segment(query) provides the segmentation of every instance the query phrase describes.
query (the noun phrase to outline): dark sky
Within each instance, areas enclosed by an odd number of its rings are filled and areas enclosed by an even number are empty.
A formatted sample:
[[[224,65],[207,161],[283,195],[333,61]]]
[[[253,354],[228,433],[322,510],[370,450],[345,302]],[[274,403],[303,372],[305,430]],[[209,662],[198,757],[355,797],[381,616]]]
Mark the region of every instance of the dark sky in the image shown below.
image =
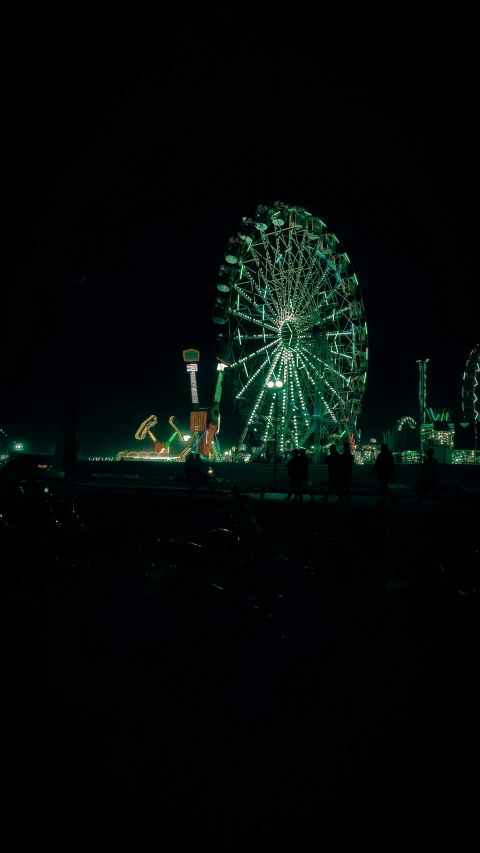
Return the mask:
[[[13,273],[2,300],[0,423],[13,435],[45,438],[62,418],[64,300],[69,278],[90,277],[74,290],[79,338],[79,418],[83,445],[90,454],[134,447],[133,433],[146,415],[189,417],[189,388],[180,353],[194,345],[203,351],[199,379],[201,403],[208,405],[216,379],[211,357],[217,330],[211,320],[216,274],[227,241],[243,215],[253,215],[257,204],[281,200],[304,206],[321,217],[343,242],[354,264],[363,291],[370,334],[370,368],[361,424],[364,438],[377,434],[403,414],[417,415],[417,358],[430,357],[429,405],[459,410],[463,364],[478,338],[478,149],[474,22],[409,18],[405,7],[389,7],[388,18],[355,17],[340,5],[336,18],[290,6],[288,15],[269,3],[268,12],[246,15],[244,5],[190,15],[185,9],[151,23],[124,20],[59,22],[58,18],[11,22],[9,85],[4,111],[7,155],[3,162]],[[223,423],[224,439],[236,439],[226,400]]]

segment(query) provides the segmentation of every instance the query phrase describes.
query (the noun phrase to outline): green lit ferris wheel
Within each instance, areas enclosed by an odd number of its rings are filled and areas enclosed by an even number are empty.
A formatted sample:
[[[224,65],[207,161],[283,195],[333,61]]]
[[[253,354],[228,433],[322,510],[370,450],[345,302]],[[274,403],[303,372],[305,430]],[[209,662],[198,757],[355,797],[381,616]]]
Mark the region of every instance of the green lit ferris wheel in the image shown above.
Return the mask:
[[[244,218],[237,236],[230,238],[217,279],[218,292],[212,320],[222,327],[217,336],[217,356],[228,365],[226,372],[233,380],[235,406],[243,422],[238,444],[251,446],[252,458],[262,452],[277,430],[279,449],[284,452],[296,447],[315,448],[316,452],[333,436],[357,440],[357,422],[366,385],[368,354],[365,310],[357,279],[348,255],[322,221],[302,208],[276,202],[272,207],[259,205],[254,219]]]

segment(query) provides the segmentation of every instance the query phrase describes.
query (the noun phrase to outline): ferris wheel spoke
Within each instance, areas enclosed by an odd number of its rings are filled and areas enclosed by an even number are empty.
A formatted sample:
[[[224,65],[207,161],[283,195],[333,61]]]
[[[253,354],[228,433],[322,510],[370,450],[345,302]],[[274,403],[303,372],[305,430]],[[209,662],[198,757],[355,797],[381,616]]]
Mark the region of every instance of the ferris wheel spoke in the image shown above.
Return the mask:
[[[292,353],[289,354],[288,376],[292,397],[296,408],[299,408],[296,404],[296,395],[298,395],[299,406],[302,417],[308,423],[309,419],[309,415],[302,389],[301,380],[295,362],[295,360]]]
[[[276,272],[275,279],[277,288],[281,294],[282,319],[292,314],[291,306],[292,286],[292,254],[291,233],[288,242],[284,240],[280,243],[280,235],[277,236],[277,242],[278,264],[276,262]]]
[[[255,301],[253,297],[249,295],[246,291],[237,284],[235,284],[234,287],[235,291],[242,297],[242,300],[244,300],[254,307],[257,311],[259,307],[259,303]]]
[[[328,370],[343,380],[347,382],[347,377],[342,373],[335,368],[327,361],[319,357],[318,359],[323,366]],[[309,354],[307,350],[303,347],[299,347],[305,354]]]
[[[246,392],[262,371],[267,368],[268,370],[268,362],[270,361],[270,357],[268,355],[266,359],[263,363],[250,377],[241,390],[236,396],[238,400],[243,397]],[[260,384],[258,401],[262,399],[265,391],[265,384]]]
[[[327,322],[333,320],[338,320],[343,317],[348,316],[349,312],[349,308],[343,307],[335,311],[334,311],[328,315],[325,319]]]
[[[312,296],[309,288],[309,284],[315,269],[318,271],[318,267],[311,252],[307,256],[308,264],[303,264],[303,259],[297,275],[297,281],[298,285],[293,303],[293,309],[296,314],[299,310],[305,313],[306,307],[306,303],[311,301]]]
[[[327,407],[330,414],[334,417],[334,409],[343,405],[343,399],[339,391],[332,386],[325,377],[324,372],[320,379],[320,384],[317,379],[312,379],[311,375],[310,379],[314,386],[319,385],[325,391],[327,388],[331,393],[330,405],[327,405],[324,395],[322,396],[322,400]],[[307,358],[306,363],[310,364],[310,365],[313,370],[313,375],[315,376],[316,371],[314,366]],[[328,365],[326,365],[326,366],[328,370]]]
[[[292,277],[292,267],[293,263],[292,258],[295,252],[295,248],[291,241],[292,236],[290,232],[289,237],[288,245],[286,244],[282,253],[281,266],[281,274],[284,285],[282,289],[283,294],[282,301],[282,306],[284,314],[289,312],[291,299]]]
[[[262,291],[265,302],[270,305],[275,314],[279,319],[282,315],[283,310],[282,301],[282,294],[279,286],[280,282],[277,283],[276,279],[267,280],[262,272],[259,271],[259,277],[262,283],[261,287],[264,289]]]
[[[258,266],[256,266],[253,272],[245,265],[241,268],[243,273],[250,283],[251,286],[266,305],[270,302],[276,302],[276,299],[273,294],[268,282],[263,279]],[[276,308],[278,305],[274,309],[276,314]]]
[[[311,260],[310,253],[305,249],[306,239],[306,232],[303,232],[302,242],[297,245],[296,253],[297,257],[297,265],[296,274],[294,279],[295,285],[295,290],[292,296],[292,305],[294,313],[301,310],[305,303],[306,291],[306,284],[305,279],[308,271],[311,265]]]
[[[251,425],[254,420],[257,416],[257,413],[260,406],[266,393],[266,388],[261,388],[255,400],[254,404],[247,421],[247,428]]]
[[[275,270],[270,258],[268,250],[264,241],[262,232],[260,244],[252,244],[250,248],[256,268],[257,278],[259,281],[259,290],[264,293],[264,298],[273,285],[275,278]],[[275,302],[278,298],[278,294],[275,294]],[[263,283],[263,290],[261,282]]]
[[[302,389],[301,380],[296,366],[294,360],[292,365],[293,374],[297,389],[301,407],[302,413],[305,419],[307,427],[310,419],[308,410]]]
[[[330,286],[330,281],[328,273],[328,270],[324,270],[317,283],[316,290],[311,294],[318,313],[322,312],[328,307],[329,303],[334,302],[336,297]]]
[[[278,334],[261,334],[253,335],[248,334],[242,335],[240,332],[240,337],[236,336],[240,343],[241,342],[249,340],[259,340],[274,339],[272,338],[278,339]]]
[[[265,279],[259,268],[256,268],[254,274],[244,266],[244,272],[254,290],[268,309],[278,316],[280,309],[280,305],[278,300],[278,296],[272,282]]]
[[[278,349],[275,353],[274,358],[266,376],[266,384],[271,380],[275,370],[276,370],[282,351],[280,344]]]
[[[264,303],[264,292],[259,285],[257,279],[245,265],[242,268],[242,274],[239,281],[234,284],[234,288],[239,294],[247,296],[245,297],[251,301],[258,296]],[[247,293],[247,283],[251,289],[251,293]]]
[[[315,426],[310,425],[303,435],[300,439],[299,446],[303,448],[306,444],[308,440],[312,435],[314,431],[315,427]]]
[[[283,290],[283,304],[284,312],[288,315],[292,315],[292,301],[293,285],[296,273],[296,265],[295,261],[296,253],[296,244],[293,238],[293,231],[289,228],[288,240],[284,241],[285,248],[282,253],[282,276],[285,283]]]
[[[236,309],[230,309],[230,313],[237,318],[247,321],[263,328],[269,329],[269,331],[276,332],[278,336],[278,330],[272,325],[270,325],[259,319],[253,317],[247,314]]]
[[[308,357],[306,358],[300,350],[298,354],[303,367],[310,382],[314,385],[315,383],[315,378],[316,369],[314,365],[309,361]],[[309,367],[314,371],[311,375],[308,369]]]
[[[255,358],[258,358],[259,355],[265,352],[271,348],[276,346],[278,349],[279,345],[278,340],[275,340],[270,343],[258,349],[234,362],[230,365],[230,369],[237,367]],[[268,356],[267,359],[268,362]]]
[[[281,317],[282,311],[281,306],[274,281],[269,283],[264,285],[263,297],[266,305],[271,313],[277,318]]]
[[[265,232],[261,233],[263,249],[263,255],[262,257],[265,261],[265,277],[268,281],[275,280],[276,276],[275,260],[272,261],[271,257],[272,249],[269,239],[267,237]],[[273,249],[273,253],[276,257],[276,253]],[[260,269],[263,264],[259,264]]]
[[[334,407],[338,408],[342,412],[345,418],[348,414],[348,402],[346,396],[342,396],[339,390],[334,387],[325,379],[325,386],[330,390],[336,401]]]

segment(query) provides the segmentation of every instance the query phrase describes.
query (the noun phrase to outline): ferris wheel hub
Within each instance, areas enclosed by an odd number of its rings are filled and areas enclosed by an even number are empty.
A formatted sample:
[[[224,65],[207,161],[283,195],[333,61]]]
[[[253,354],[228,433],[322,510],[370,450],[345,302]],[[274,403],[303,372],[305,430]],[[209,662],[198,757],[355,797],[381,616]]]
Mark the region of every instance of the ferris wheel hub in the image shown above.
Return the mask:
[[[287,349],[295,349],[298,344],[298,331],[295,322],[291,320],[285,320],[281,327],[280,335],[283,346]]]

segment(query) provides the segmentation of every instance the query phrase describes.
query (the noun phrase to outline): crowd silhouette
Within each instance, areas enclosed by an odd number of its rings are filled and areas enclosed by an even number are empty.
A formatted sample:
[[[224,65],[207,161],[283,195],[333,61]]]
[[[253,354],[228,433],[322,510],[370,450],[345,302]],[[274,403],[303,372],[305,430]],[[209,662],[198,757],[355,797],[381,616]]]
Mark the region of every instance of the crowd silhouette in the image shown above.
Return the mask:
[[[333,492],[342,500],[349,501],[354,458],[348,443],[343,444],[343,453],[339,454],[334,443],[330,447],[326,462],[328,466],[329,481],[326,494],[323,498],[323,502],[327,503],[330,496]],[[307,455],[305,449],[293,449],[291,458],[287,463],[290,486],[285,501],[289,501],[293,499],[297,502],[302,503],[304,494],[308,494],[310,502],[314,502],[315,498],[309,474],[310,459]]]
[[[351,488],[353,468],[355,461],[349,442],[344,442],[343,452],[339,453],[336,444],[330,444],[325,461],[328,467],[328,480],[326,492],[322,498],[322,503],[328,504],[330,496],[335,495],[342,502],[349,503],[351,498]],[[290,483],[288,492],[284,500],[302,503],[304,495],[308,495],[311,502],[316,501],[309,474],[310,459],[303,448],[293,450],[287,466]],[[387,498],[392,506],[397,506],[398,500],[390,485],[396,481],[396,468],[393,454],[386,444],[381,444],[379,453],[369,473],[377,475],[379,496],[378,505],[384,506]],[[421,505],[427,494],[433,494],[438,506],[442,506],[438,472],[440,463],[435,459],[433,449],[429,448],[421,469],[420,489],[417,504]]]
[[[303,502],[303,497],[304,491],[308,492],[312,503],[314,500],[314,495],[309,483],[309,470],[310,460],[307,456],[304,448],[298,450],[294,448],[291,458],[287,464],[290,481],[290,485],[288,493],[285,499],[287,502],[293,498],[299,502]]]

